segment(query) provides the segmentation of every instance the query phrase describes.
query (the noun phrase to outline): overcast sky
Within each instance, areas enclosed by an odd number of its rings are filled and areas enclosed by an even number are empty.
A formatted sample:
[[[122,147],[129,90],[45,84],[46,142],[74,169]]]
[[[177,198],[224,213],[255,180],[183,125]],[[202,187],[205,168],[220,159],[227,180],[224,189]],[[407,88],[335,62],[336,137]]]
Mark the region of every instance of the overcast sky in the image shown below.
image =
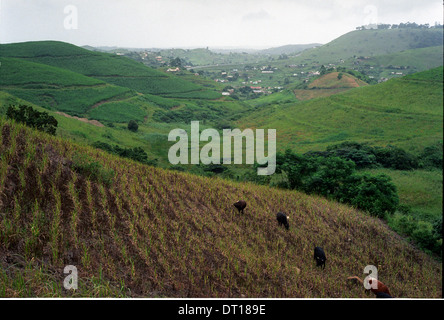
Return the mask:
[[[60,40],[78,45],[131,47],[135,48],[166,47],[225,47],[264,48],[289,44],[326,43],[362,25],[370,23],[396,23],[405,22],[428,23],[432,25],[436,22],[443,24],[443,4],[441,0],[304,0],[99,0],[0,0],[0,43],[6,43],[36,40]]]

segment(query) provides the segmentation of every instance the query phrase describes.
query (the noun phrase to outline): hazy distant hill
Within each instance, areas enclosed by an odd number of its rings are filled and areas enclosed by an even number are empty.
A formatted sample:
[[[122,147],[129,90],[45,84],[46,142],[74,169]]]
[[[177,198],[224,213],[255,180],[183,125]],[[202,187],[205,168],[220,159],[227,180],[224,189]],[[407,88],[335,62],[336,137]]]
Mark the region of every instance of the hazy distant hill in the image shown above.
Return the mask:
[[[406,29],[373,29],[352,31],[332,41],[317,48],[304,51],[300,56],[296,57],[297,61],[308,63],[313,62],[322,64],[329,63],[338,63],[341,59],[344,60],[354,57],[370,57],[380,55],[384,55],[404,50],[429,47],[438,46],[443,45],[443,33],[442,29]]]
[[[276,47],[271,48],[258,51],[257,53],[262,54],[276,55],[287,54],[293,54],[298,53],[307,49],[313,48],[316,47],[323,45],[319,43],[312,43],[310,44],[301,44],[287,45]]]

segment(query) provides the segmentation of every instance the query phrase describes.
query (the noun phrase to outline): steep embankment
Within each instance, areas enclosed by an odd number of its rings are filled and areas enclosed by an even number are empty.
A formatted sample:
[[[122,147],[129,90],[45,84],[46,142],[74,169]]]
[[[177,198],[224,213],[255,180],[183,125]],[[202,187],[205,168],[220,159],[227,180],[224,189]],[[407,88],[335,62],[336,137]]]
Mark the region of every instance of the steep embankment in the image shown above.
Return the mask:
[[[347,284],[346,277],[353,275],[361,276],[366,265],[377,265],[379,278],[396,297],[442,297],[441,264],[410,246],[378,220],[346,206],[296,192],[194,176],[184,173],[161,170],[112,156],[92,148],[79,146],[65,140],[48,136],[0,118],[0,296],[71,296],[223,297],[368,297],[361,286]],[[63,289],[64,269],[67,264],[77,266],[80,287],[75,293]],[[328,258],[325,270],[316,269],[312,251],[316,245],[324,247]],[[290,230],[279,227],[274,216],[281,209],[290,214]],[[247,200],[245,214],[240,216],[231,204],[240,198]]]

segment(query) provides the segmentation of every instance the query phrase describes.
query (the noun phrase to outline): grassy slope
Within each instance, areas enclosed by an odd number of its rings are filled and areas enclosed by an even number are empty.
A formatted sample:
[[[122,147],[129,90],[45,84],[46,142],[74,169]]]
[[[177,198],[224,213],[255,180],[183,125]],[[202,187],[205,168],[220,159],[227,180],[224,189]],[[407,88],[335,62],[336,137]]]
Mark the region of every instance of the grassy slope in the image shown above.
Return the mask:
[[[244,109],[244,105],[229,98],[222,98],[218,87],[204,81],[189,81],[190,75],[176,76],[150,68],[125,57],[103,53],[93,52],[65,43],[53,41],[42,41],[0,45],[0,61],[3,61],[2,78],[0,89],[48,109],[59,110],[69,114],[107,122],[115,122],[124,123],[134,118],[140,122],[150,121],[155,111],[163,108],[172,122],[184,123],[183,113],[187,113],[194,119],[206,119],[218,122],[226,113]],[[216,104],[220,107],[216,109],[205,106]]]
[[[376,56],[366,60],[364,62],[370,65],[397,66],[409,66],[413,67],[413,71],[419,71],[426,70],[437,67],[443,65],[443,45],[423,48],[405,50],[389,54]]]
[[[403,147],[410,151],[420,151],[423,147],[442,140],[442,117],[443,113],[442,102],[442,66],[431,70],[397,79],[393,79],[377,85],[357,88],[325,98],[320,98],[298,103],[288,103],[281,105],[274,105],[263,107],[243,117],[238,123],[245,127],[253,125],[264,128],[278,128],[277,135],[280,142],[277,146],[283,149],[290,147],[299,152],[311,150],[322,149],[331,144],[348,140],[365,141],[378,145],[394,144]]]
[[[384,169],[374,169],[370,170],[364,170],[374,175],[383,174],[390,176],[393,182],[397,187],[401,203],[410,206],[416,217],[423,220],[430,221],[442,215],[443,195],[443,176],[441,170],[420,170],[404,171]]]
[[[322,64],[331,63],[337,63],[341,59],[345,60],[355,56],[373,56],[384,55],[404,50],[436,46],[442,45],[443,37],[442,29],[408,29],[378,30],[368,29],[370,30],[352,31],[320,47],[305,51],[299,56],[293,59],[295,61],[308,63],[315,62]]]
[[[379,279],[385,283],[395,297],[442,297],[442,265],[409,245],[378,220],[346,206],[296,192],[205,178],[145,166],[109,155],[94,149],[42,134],[0,118],[0,296],[65,296],[74,294],[62,289],[64,265],[76,265],[79,273],[79,289],[74,296],[216,297],[363,297],[367,297],[362,287],[346,284],[346,276],[361,275],[367,264],[377,265]],[[96,160],[107,170],[114,169],[116,176],[110,187],[71,171],[70,162],[75,154],[85,154]],[[312,253],[315,245],[323,246],[327,254],[327,268],[322,271],[316,268]],[[274,213],[284,209],[290,216],[291,231],[278,227]],[[248,203],[244,216],[240,217],[231,204],[241,197]]]
[[[217,98],[221,95],[213,92],[169,74],[164,73],[151,68],[147,67],[142,64],[125,57],[99,52],[94,52],[66,43],[54,41],[41,41],[39,42],[30,42],[1,45],[1,51],[0,56],[7,57],[19,57],[27,60],[70,70],[77,73],[103,80],[109,83],[136,90],[143,93],[164,95],[165,94],[174,94],[195,92],[195,97],[199,98],[203,91],[207,96],[211,93],[213,98]]]
[[[0,89],[33,103],[49,109],[62,111],[75,115],[84,115],[97,104],[101,104],[110,101],[117,101],[127,99],[138,96],[134,90],[109,84],[103,81],[74,72],[66,69],[60,68],[16,58],[8,58],[0,57],[0,61],[2,65],[0,69]],[[154,104],[146,103],[146,107],[153,108]]]
[[[22,104],[29,105],[40,111],[48,112],[51,116],[55,117],[58,122],[57,135],[64,138],[70,139],[78,143],[87,144],[91,144],[97,141],[105,142],[112,145],[119,145],[123,147],[142,147],[148,154],[150,159],[157,158],[161,159],[165,158],[165,147],[164,143],[167,139],[168,132],[178,125],[174,125],[149,123],[140,125],[138,134],[133,133],[126,129],[126,125],[121,125],[117,124],[113,127],[100,127],[61,115],[54,111],[48,110],[25,100],[20,99],[5,92],[0,91],[0,115],[5,115],[8,105],[20,105]],[[112,114],[104,112],[107,117],[118,116],[118,113]],[[106,105],[102,105],[98,110]]]

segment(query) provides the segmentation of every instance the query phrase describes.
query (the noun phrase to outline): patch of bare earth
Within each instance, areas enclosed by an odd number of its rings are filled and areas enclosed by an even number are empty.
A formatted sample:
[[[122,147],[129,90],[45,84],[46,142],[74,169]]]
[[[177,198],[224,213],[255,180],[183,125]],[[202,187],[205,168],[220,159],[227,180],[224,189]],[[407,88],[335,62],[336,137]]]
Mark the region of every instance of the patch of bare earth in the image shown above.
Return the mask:
[[[62,112],[56,112],[57,114],[70,118],[76,119],[80,121],[94,125],[100,127],[104,127],[104,125],[100,122],[96,120],[90,120],[86,118],[81,118],[76,116],[72,116]]]

